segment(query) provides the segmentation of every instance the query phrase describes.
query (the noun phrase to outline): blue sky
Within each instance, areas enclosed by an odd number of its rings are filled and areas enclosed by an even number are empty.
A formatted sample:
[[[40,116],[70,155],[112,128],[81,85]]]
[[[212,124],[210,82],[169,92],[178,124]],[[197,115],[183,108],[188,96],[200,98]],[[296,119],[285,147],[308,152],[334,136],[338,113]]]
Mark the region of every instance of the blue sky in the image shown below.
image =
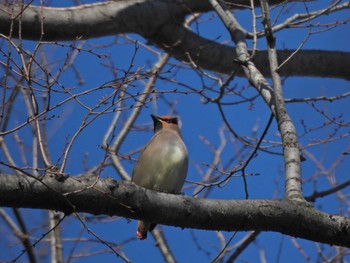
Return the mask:
[[[152,135],[151,113],[162,115],[172,113],[168,102],[175,102],[175,113],[181,117],[183,138],[189,150],[190,162],[188,181],[201,181],[200,169],[205,173],[208,168],[202,163],[210,163],[213,157],[206,144],[200,138],[206,138],[215,148],[220,145],[219,129],[224,126],[216,105],[208,103],[206,105],[198,94],[185,94],[169,92],[175,88],[184,92],[190,91],[179,85],[158,80],[155,87],[159,91],[169,91],[145,106],[137,120],[136,125],[142,125],[146,131],[132,131],[121,147],[120,153],[125,154],[144,145]],[[109,59],[102,58],[85,51],[80,51],[75,62],[75,67],[84,80],[84,85],[79,84],[74,69],[70,68],[58,79],[64,87],[71,89],[73,93],[78,93],[101,86],[105,83],[113,81],[114,77],[107,65],[111,61],[119,69],[125,69],[130,65],[135,46],[131,44],[124,44],[101,46],[116,41],[125,42],[125,39],[112,36],[87,41],[84,45],[85,50],[92,48],[95,53],[107,55]],[[122,246],[128,258],[135,262],[164,262],[151,237],[143,242],[132,240],[136,227],[136,221],[123,218],[114,218],[104,217],[103,221],[91,215],[86,215],[87,226],[104,240],[119,243],[127,242]],[[208,262],[217,256],[220,246],[215,232],[163,226],[168,242],[178,262]],[[99,117],[78,136],[70,152],[65,172],[75,176],[85,171],[85,167],[92,168],[101,162],[105,152],[100,146],[104,135],[113,117],[114,112]],[[283,157],[260,152],[245,172],[259,175],[247,177],[250,199],[275,198],[282,198],[284,186],[283,177]],[[53,117],[46,123],[52,161],[60,163],[66,142],[72,138],[88,111],[72,100],[49,113]],[[276,233],[262,233],[257,240],[241,256],[239,260],[249,262],[260,262],[260,253],[264,253],[268,262],[304,262],[305,260],[293,244],[292,238]],[[326,95],[333,96],[348,92],[350,87],[349,82],[337,79],[289,77],[284,82],[284,93],[286,98],[297,98]],[[258,136],[262,133],[269,118],[270,111],[259,97],[252,105],[242,104],[223,107],[231,125],[240,136],[251,136],[253,127],[257,127]],[[302,49],[311,49],[350,51],[349,25],[344,25],[322,33],[312,35]],[[309,127],[319,127],[326,119],[309,106],[297,103],[286,106],[296,124],[298,133],[302,135],[303,129],[300,124],[303,119]],[[314,156],[321,159],[325,167],[329,168],[350,143],[347,137],[326,146],[318,146],[308,149]],[[76,249],[81,253],[92,253],[106,249],[106,252],[94,256],[79,258],[71,262],[115,262],[116,256],[108,252],[108,248],[96,242],[86,242],[81,240]],[[210,193],[209,198],[229,199],[245,199],[242,177],[235,177],[223,188],[214,188]],[[22,248],[10,235],[9,229],[0,223],[0,232],[5,238],[0,241],[0,261],[12,259],[19,254]],[[277,47],[282,48],[296,49],[309,30],[301,28],[282,31],[277,33]],[[39,237],[45,232],[45,221],[46,211],[34,211],[30,209],[21,209],[34,236]],[[47,43],[44,47],[53,75],[61,67],[69,48]],[[210,39],[228,40],[229,36],[218,19],[214,17],[212,21],[200,25],[201,34]],[[75,217],[71,216],[62,223],[63,238],[75,238],[82,230],[82,238],[95,240],[93,236],[87,232]],[[349,121],[350,104],[347,99],[330,103],[316,103],[317,106],[332,116],[342,114],[345,121]],[[178,70],[176,76],[171,75],[175,72],[161,74],[164,77],[171,77],[196,89],[200,89],[202,84],[201,80],[196,73],[186,68]],[[140,47],[136,55],[132,71],[139,69],[145,70],[157,59],[153,54]],[[229,132],[224,130],[225,137],[228,141],[222,156],[223,166],[236,157],[234,152],[243,145],[233,143]],[[312,132],[301,138],[300,143],[304,146],[316,139],[324,138],[335,130],[334,125]],[[339,213],[339,203],[334,195],[316,202],[316,206],[327,212]],[[80,98],[86,105],[93,106],[102,98],[112,93],[113,89],[101,89]],[[310,194],[316,189],[320,191],[330,187],[326,176],[320,176],[316,184],[308,181],[304,184],[304,195]],[[22,97],[17,100],[18,105],[11,118],[10,127],[14,127],[27,118]],[[26,156],[30,161],[32,145],[30,127],[18,131],[19,136],[25,142]],[[335,171],[333,176],[340,182],[346,181],[350,171],[347,158]],[[311,258],[309,262],[314,262],[318,259],[314,243],[296,239]],[[317,171],[317,167],[310,159],[302,164],[303,179],[310,179]],[[245,88],[244,95],[249,96],[256,94],[244,78],[236,77],[230,86]],[[11,147],[11,152],[20,166],[24,166],[13,135],[5,137]],[[243,26],[250,30],[251,17],[248,11],[238,11],[234,13]],[[349,18],[344,11],[331,16],[317,19],[320,23]],[[304,3],[294,3],[287,14],[282,13],[282,17],[288,17],[297,12],[305,12]],[[56,85],[57,92],[52,95],[52,105],[67,98],[67,94],[62,94],[62,88]],[[279,141],[275,121],[265,138],[271,141]],[[109,176],[120,180],[113,167],[109,166],[102,173],[103,178]],[[129,93],[135,93],[142,90],[144,83],[139,81],[128,87]],[[330,1],[317,1],[306,4],[311,11],[320,6],[327,6]],[[43,240],[35,249],[36,252],[48,253],[49,244]],[[67,240],[63,243],[66,258],[75,243]],[[52,1],[52,6],[71,6],[73,1]],[[246,233],[237,233],[230,244],[234,246]],[[125,169],[131,173],[134,162],[124,161]],[[36,43],[25,41],[25,48],[32,51]],[[185,183],[185,194],[192,195],[194,190]],[[258,48],[263,50],[266,45],[264,39],[259,39]],[[140,36],[132,35],[130,37],[144,43]],[[348,127],[336,132],[340,134],[348,132]],[[227,240],[233,233],[222,232]],[[132,106],[133,100],[126,100],[125,105]],[[124,110],[124,118],[130,114],[131,110]],[[240,99],[232,96],[229,101],[236,101]],[[171,59],[171,63],[179,65],[178,61]],[[19,262],[27,262],[24,255]],[[281,152],[281,148],[277,147],[273,151]],[[230,166],[238,163],[239,157]],[[118,77],[124,76],[119,70]],[[207,85],[212,82],[206,78]],[[10,209],[5,210],[12,216]],[[41,262],[46,262],[47,258],[43,258]]]

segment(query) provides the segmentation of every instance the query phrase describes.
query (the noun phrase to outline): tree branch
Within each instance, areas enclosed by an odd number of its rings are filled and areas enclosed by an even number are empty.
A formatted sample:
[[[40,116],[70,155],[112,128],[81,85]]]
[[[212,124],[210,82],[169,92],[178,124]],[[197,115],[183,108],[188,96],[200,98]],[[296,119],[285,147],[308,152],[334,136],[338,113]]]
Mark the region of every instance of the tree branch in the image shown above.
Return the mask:
[[[299,145],[295,126],[286,108],[284,100],[282,85],[282,81],[278,72],[277,73],[278,63],[275,41],[275,37],[273,34],[270,19],[269,6],[266,0],[261,0],[262,16],[269,56],[270,68],[273,84],[274,97],[275,115],[282,141],[283,146],[285,174],[285,197],[288,199],[292,199],[304,201],[302,194],[301,165]]]
[[[334,245],[350,247],[350,219],[345,217],[323,213],[306,204],[291,201],[269,200],[228,200],[198,199],[191,197],[167,194],[144,189],[129,182],[118,182],[110,178],[96,180],[93,175],[88,175],[63,178],[53,174],[46,174],[42,180],[27,176],[0,174],[0,206],[46,209],[61,211],[66,213],[83,212],[97,215],[98,214],[116,215],[136,219],[140,219],[167,225],[172,225],[180,227],[213,230],[236,231],[273,231],[293,236]]]
[[[135,33],[142,36],[181,61],[189,62],[191,58],[199,67],[220,73],[229,74],[235,69],[236,65],[232,60],[237,57],[232,48],[204,38],[192,32],[184,26],[182,22],[185,16],[192,12],[207,11],[212,10],[208,1],[185,1],[181,4],[175,1],[153,1],[136,0],[132,1],[114,1],[68,8],[56,8],[33,6],[29,6],[23,11],[21,5],[0,4],[0,33],[5,38],[11,33],[14,38],[19,36],[19,13],[21,21],[21,38],[26,39],[52,41],[58,41],[84,39],[128,33]],[[349,80],[348,68],[350,68],[350,52],[311,50],[301,50],[286,64],[278,72],[283,76],[311,76],[340,78]],[[254,58],[254,62],[264,76],[270,76],[267,55],[267,51],[258,51]],[[295,51],[293,50],[278,51],[279,65]],[[234,8],[241,8],[246,1],[230,1],[235,3]],[[282,1],[270,1],[271,5]],[[42,21],[44,26],[44,36],[42,32]],[[244,76],[243,71],[238,74]],[[15,21],[11,17],[16,17]],[[11,22],[13,26],[11,31]]]

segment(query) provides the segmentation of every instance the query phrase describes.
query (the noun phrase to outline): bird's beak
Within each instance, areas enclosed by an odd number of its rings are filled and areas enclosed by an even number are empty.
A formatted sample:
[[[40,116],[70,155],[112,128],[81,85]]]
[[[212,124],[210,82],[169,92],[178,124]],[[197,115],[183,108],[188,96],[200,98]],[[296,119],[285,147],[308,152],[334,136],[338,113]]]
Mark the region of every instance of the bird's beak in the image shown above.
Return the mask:
[[[155,133],[160,130],[162,129],[162,121],[161,121],[159,116],[151,114],[152,120],[153,118],[154,126],[154,133]]]
[[[152,114],[151,115],[151,116],[154,122],[159,121],[159,116]]]

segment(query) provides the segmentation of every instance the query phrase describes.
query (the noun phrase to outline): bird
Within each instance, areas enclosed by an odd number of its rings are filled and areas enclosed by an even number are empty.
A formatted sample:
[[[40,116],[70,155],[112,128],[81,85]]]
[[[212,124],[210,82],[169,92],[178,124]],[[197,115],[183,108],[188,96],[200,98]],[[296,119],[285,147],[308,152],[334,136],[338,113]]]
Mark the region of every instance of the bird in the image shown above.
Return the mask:
[[[176,116],[159,116],[151,114],[154,125],[154,134],[141,152],[132,172],[132,180],[135,184],[145,188],[161,192],[179,194],[187,176],[188,164],[188,153],[186,145],[183,141],[179,126],[179,118]],[[147,232],[153,230],[155,226],[152,222],[138,221],[138,223],[136,235],[138,239],[143,240],[147,238]]]

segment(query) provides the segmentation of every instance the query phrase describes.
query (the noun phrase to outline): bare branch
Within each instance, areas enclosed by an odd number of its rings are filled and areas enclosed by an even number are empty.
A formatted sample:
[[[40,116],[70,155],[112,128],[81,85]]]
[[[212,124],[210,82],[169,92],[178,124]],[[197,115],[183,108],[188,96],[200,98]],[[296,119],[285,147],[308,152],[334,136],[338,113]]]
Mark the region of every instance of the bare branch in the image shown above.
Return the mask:
[[[282,82],[279,74],[278,73],[278,63],[275,42],[275,37],[273,34],[270,21],[269,7],[267,1],[261,0],[262,13],[266,39],[268,48],[270,67],[272,77],[274,94],[275,115],[279,130],[281,134],[284,154],[285,178],[285,197],[288,199],[293,199],[303,201],[301,180],[300,153],[297,134],[296,131],[295,126],[288,113],[285,105],[282,87]]]
[[[96,182],[95,178],[91,174],[78,177],[68,177],[64,181],[56,179],[54,175],[47,174],[41,181],[33,178],[14,175],[1,174],[0,179],[0,206],[23,207],[46,209],[61,211],[65,213],[80,212],[90,213],[96,215],[101,214],[114,215],[151,221],[163,224],[192,228],[231,231],[247,231],[251,230],[264,231],[274,231],[293,236],[324,243],[349,247],[350,241],[350,219],[345,217],[323,213],[304,203],[290,201],[270,200],[223,200],[203,199],[162,193],[141,188],[129,182],[118,182],[110,178],[99,179],[92,189],[90,185]]]
[[[228,74],[232,72],[236,66],[234,60],[237,56],[232,48],[204,38],[190,31],[182,22],[185,16],[191,11],[208,10],[208,2],[188,1],[182,5],[172,1],[140,1],[115,1],[69,8],[56,8],[29,6],[23,12],[19,6],[14,5],[0,4],[0,33],[3,38],[11,32],[14,38],[18,32],[18,25],[14,22],[14,28],[11,27],[11,14],[21,14],[21,21],[22,25],[21,36],[25,39],[39,39],[40,35],[45,40],[53,41],[58,40],[72,40],[105,36],[127,33],[137,33],[155,44],[173,56],[182,61],[189,62],[188,55],[201,68]],[[349,79],[348,68],[350,68],[350,52],[311,50],[302,50],[279,71],[282,76],[310,76],[331,77]],[[263,51],[257,51],[254,57],[254,62],[264,76],[270,76],[267,63],[267,53]],[[293,50],[279,51],[279,58],[282,62],[292,54]],[[46,34],[41,35],[41,16],[45,17],[44,29]],[[283,1],[270,1],[271,4]],[[174,17],[179,19],[174,21]],[[241,72],[237,73],[242,76]]]

